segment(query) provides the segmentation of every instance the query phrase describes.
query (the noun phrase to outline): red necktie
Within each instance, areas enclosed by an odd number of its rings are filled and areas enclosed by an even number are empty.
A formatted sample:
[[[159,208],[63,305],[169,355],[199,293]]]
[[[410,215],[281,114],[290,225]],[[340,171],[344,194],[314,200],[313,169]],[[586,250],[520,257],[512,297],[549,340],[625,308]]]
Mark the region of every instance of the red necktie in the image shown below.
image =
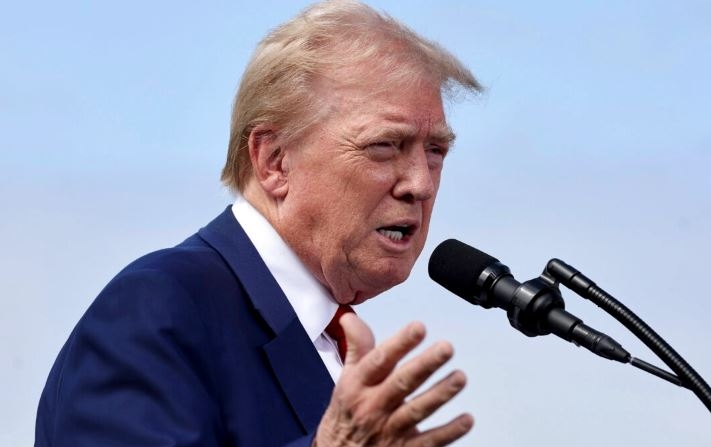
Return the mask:
[[[346,313],[354,312],[350,306],[346,305],[339,305],[339,306],[335,315],[331,321],[325,329],[325,331],[337,344],[340,357],[343,362],[345,360],[347,349],[347,340],[343,329],[340,323],[340,317]]]

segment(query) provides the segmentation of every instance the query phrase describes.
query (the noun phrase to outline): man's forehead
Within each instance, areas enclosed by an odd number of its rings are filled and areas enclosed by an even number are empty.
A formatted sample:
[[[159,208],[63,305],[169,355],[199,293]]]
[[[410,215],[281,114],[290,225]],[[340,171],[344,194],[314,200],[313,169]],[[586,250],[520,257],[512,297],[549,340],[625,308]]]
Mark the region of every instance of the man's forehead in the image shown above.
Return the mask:
[[[342,128],[347,126],[349,133],[358,134],[374,126],[387,128],[406,134],[420,134],[424,132],[438,140],[448,141],[453,139],[453,132],[446,123],[440,84],[427,76],[411,73],[410,78],[394,78],[382,75],[377,68],[371,70],[364,67],[352,67],[347,77],[342,70],[334,70],[315,79],[314,91],[321,99],[323,107],[328,109],[331,122]]]

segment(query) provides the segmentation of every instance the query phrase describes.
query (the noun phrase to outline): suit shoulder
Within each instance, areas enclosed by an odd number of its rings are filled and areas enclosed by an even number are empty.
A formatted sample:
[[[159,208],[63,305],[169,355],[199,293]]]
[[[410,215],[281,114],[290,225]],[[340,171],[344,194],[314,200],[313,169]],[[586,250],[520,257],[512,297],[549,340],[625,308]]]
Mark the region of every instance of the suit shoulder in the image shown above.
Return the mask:
[[[195,234],[182,243],[174,247],[159,250],[145,255],[132,262],[120,272],[112,281],[120,280],[127,276],[133,276],[137,274],[163,276],[172,278],[187,291],[197,288],[204,289],[204,284],[214,282],[235,281],[234,275],[227,264],[219,253]]]

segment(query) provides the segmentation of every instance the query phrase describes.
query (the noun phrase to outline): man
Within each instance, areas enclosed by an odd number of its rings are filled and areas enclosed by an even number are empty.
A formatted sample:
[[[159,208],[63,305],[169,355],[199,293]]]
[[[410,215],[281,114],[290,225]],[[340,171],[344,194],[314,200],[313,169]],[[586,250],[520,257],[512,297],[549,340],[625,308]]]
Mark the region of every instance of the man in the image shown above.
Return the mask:
[[[330,324],[338,309],[358,304],[405,280],[424,244],[444,158],[453,139],[442,109],[442,90],[456,86],[478,91],[479,85],[469,71],[445,51],[359,2],[327,2],[315,5],[268,35],[258,47],[244,74],[235,102],[227,161],[222,180],[238,194],[234,205],[179,246],[147,255],[128,266],[107,285],[78,324],[55,362],[39,405],[36,435],[36,446],[362,446],[447,445],[465,434],[474,422],[468,413],[421,434],[416,426],[463,388],[465,375],[456,370],[418,396],[409,396],[453,355],[451,345],[438,342],[400,366],[398,362],[424,339],[424,325],[414,322],[377,347],[368,326],[351,313]],[[328,335],[340,323],[347,339],[345,361],[339,356],[338,335]]]

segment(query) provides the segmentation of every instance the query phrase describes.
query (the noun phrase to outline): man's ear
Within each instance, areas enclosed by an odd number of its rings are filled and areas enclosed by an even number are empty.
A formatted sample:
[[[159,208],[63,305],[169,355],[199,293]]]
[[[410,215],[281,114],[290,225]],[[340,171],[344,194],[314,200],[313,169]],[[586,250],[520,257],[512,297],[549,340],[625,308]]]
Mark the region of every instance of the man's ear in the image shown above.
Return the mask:
[[[250,158],[255,179],[266,193],[272,197],[278,199],[282,198],[286,195],[288,188],[288,170],[284,162],[284,148],[279,145],[279,139],[275,129],[269,125],[261,124],[254,127],[249,134],[248,145]]]

